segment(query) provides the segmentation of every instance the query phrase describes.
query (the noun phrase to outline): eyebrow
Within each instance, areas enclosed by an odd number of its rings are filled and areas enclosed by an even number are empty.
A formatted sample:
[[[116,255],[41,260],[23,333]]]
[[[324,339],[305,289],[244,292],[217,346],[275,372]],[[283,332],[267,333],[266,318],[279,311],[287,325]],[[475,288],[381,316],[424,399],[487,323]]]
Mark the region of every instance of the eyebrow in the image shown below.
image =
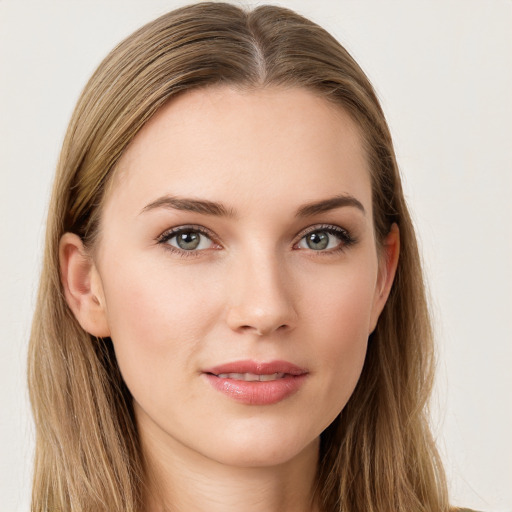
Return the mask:
[[[220,217],[236,217],[235,211],[218,202],[188,198],[183,198],[167,195],[159,198],[145,206],[140,213],[142,213],[156,209],[163,208],[194,212],[196,213]],[[363,214],[367,214],[361,202],[354,197],[348,194],[343,194],[319,201],[306,204],[300,207],[296,213],[296,217],[309,217],[335,209],[343,207],[354,207],[360,210]]]
[[[223,217],[234,217],[235,215],[234,211],[225,207],[223,204],[211,201],[188,198],[181,198],[167,195],[157,199],[145,206],[141,212],[142,213],[159,208],[166,208],[194,212],[202,214]]]
[[[339,195],[321,201],[309,203],[299,208],[296,215],[298,217],[309,217],[335,209],[343,207],[354,207],[360,210],[364,214],[366,214],[365,208],[361,202],[351,195],[347,194]]]

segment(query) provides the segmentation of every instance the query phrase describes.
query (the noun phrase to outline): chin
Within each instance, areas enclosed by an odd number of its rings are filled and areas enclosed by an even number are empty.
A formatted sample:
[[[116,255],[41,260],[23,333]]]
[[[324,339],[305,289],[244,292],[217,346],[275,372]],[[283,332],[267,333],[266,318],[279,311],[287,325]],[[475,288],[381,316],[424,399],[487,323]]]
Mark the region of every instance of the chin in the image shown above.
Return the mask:
[[[287,433],[280,434],[270,431],[257,433],[255,428],[240,436],[231,435],[223,441],[219,440],[218,446],[223,447],[210,457],[225,465],[240,467],[268,467],[281,465],[303,456],[316,456],[318,451],[319,437],[305,440],[304,435],[295,437]]]

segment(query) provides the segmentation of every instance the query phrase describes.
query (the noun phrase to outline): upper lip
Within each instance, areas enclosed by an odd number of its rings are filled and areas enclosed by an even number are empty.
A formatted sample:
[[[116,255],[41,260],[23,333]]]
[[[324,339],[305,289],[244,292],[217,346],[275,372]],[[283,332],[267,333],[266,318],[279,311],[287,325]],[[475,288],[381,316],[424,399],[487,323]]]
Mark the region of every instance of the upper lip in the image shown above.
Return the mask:
[[[261,362],[249,360],[244,360],[242,361],[236,361],[223,364],[203,370],[203,373],[207,373],[215,375],[231,373],[248,373],[258,375],[268,375],[277,373],[281,373],[298,376],[308,373],[307,370],[289,362],[278,360],[267,362]]]

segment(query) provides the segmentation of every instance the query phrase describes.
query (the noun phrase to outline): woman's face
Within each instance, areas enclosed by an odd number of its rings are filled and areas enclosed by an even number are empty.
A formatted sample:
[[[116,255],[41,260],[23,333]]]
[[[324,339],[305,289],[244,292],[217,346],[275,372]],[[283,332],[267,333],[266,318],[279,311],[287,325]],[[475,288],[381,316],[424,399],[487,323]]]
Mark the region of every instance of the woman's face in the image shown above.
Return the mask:
[[[368,337],[386,300],[390,271],[379,262],[373,227],[370,177],[358,130],[347,114],[306,90],[274,88],[247,92],[221,87],[190,92],[171,101],[144,127],[122,157],[104,207],[100,237],[94,259],[99,280],[96,294],[104,314],[122,374],[131,392],[141,435],[159,445],[228,464],[264,466],[290,460],[317,444],[318,436],[338,415],[353,392],[364,363]]]

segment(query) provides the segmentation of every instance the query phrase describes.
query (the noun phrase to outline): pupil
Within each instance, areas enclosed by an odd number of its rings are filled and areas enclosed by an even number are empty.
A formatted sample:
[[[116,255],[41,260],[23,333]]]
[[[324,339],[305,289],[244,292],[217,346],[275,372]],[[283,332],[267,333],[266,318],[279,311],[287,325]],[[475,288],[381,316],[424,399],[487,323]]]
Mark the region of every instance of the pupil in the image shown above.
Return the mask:
[[[307,240],[307,244],[310,249],[317,250],[323,250],[328,246],[329,240],[328,234],[325,232],[317,232],[309,235]]]
[[[200,240],[200,235],[195,232],[186,232],[178,234],[177,241],[178,245],[181,249],[188,250],[192,250],[198,247]]]

